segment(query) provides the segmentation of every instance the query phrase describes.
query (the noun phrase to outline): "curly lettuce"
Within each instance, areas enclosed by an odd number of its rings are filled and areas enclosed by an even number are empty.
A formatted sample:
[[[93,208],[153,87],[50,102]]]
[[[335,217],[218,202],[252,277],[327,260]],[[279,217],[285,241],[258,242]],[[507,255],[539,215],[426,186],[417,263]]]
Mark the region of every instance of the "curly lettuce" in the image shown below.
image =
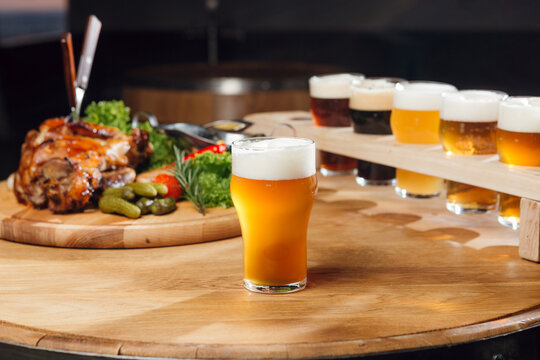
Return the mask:
[[[230,192],[230,187],[232,164],[231,154],[227,152],[219,154],[208,151],[201,154],[196,155],[192,162],[194,167],[198,168],[198,176],[196,180],[202,189],[205,201],[205,206],[209,208],[214,207],[219,207],[228,208],[233,206],[233,204]]]

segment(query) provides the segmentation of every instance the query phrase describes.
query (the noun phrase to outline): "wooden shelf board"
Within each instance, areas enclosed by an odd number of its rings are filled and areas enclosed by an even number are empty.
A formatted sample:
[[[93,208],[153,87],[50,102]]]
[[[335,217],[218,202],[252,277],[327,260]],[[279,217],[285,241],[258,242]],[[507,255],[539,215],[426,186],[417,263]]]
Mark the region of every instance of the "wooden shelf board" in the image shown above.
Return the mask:
[[[279,128],[280,124],[287,124],[295,128],[297,136],[313,139],[316,143],[318,149],[373,162],[465,183],[535,200],[540,201],[540,168],[525,167],[508,165],[500,162],[497,155],[467,156],[447,155],[442,149],[441,145],[418,145],[397,143],[392,135],[367,135],[354,133],[351,127],[339,128],[318,127],[314,125],[308,112],[290,112],[263,113],[246,116],[246,120],[255,122],[259,130],[268,132]]]

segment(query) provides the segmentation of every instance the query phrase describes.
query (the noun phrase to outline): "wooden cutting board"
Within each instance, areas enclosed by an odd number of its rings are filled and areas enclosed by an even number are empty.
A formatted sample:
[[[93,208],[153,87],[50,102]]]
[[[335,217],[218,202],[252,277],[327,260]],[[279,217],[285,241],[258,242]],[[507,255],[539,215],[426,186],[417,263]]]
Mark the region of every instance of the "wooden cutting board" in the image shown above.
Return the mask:
[[[185,201],[179,202],[177,210],[170,214],[160,216],[146,215],[134,220],[118,215],[102,213],[99,209],[88,210],[83,213],[71,214],[54,214],[48,210],[38,210],[19,204],[4,180],[0,185],[0,204],[1,238],[18,242],[49,246],[75,248],[132,248],[157,247],[197,243],[229,238],[240,235],[240,227],[235,209],[211,208],[204,217],[196,211],[191,203]]]

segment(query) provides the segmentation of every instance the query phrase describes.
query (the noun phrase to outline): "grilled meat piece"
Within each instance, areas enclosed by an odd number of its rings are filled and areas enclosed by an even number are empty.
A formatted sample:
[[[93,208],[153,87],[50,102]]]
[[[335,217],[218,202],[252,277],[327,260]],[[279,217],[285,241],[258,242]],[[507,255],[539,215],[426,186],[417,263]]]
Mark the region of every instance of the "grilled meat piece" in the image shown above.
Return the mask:
[[[136,178],[136,173],[134,169],[129,167],[124,167],[117,170],[106,171],[102,173],[100,188],[104,190],[108,188],[115,188],[120,187],[126,184],[134,182]]]
[[[62,213],[82,211],[87,207],[98,190],[110,187],[121,186],[135,179],[135,167],[146,159],[153,151],[146,131],[135,129],[131,135],[127,135],[114,128],[88,123],[82,121],[71,123],[62,118],[48,119],[41,124],[38,131],[32,130],[27,134],[22,150],[19,168],[14,177],[14,192],[19,202],[39,208],[47,208],[56,213]]]

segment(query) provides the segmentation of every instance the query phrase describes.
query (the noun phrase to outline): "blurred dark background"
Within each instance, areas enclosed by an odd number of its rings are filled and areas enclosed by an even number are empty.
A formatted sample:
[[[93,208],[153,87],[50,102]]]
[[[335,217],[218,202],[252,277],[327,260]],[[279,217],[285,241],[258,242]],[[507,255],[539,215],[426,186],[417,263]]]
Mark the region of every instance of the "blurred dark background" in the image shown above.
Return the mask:
[[[102,0],[96,1],[74,0],[3,0],[0,4],[0,154],[4,160],[0,168],[0,177],[5,177],[17,167],[20,147],[28,130],[36,127],[47,118],[69,113],[64,83],[59,38],[63,31],[73,32],[75,59],[78,63],[86,17],[93,13],[104,23],[84,105],[92,100],[117,99],[122,97],[126,87],[140,85],[142,69],[158,69],[173,65],[175,69],[186,65],[187,72],[178,72],[170,78],[189,77],[189,64],[198,63],[209,68],[236,63],[295,64],[298,76],[303,76],[300,90],[307,90],[307,79],[315,64],[345,71],[361,72],[369,76],[392,76],[415,80],[431,80],[449,82],[460,88],[479,88],[503,90],[512,95],[540,95],[540,74],[537,59],[540,52],[540,3],[532,0],[507,1],[499,0],[362,0],[298,0],[294,1],[204,0]],[[144,86],[169,88],[179,84],[158,82],[150,78]]]

